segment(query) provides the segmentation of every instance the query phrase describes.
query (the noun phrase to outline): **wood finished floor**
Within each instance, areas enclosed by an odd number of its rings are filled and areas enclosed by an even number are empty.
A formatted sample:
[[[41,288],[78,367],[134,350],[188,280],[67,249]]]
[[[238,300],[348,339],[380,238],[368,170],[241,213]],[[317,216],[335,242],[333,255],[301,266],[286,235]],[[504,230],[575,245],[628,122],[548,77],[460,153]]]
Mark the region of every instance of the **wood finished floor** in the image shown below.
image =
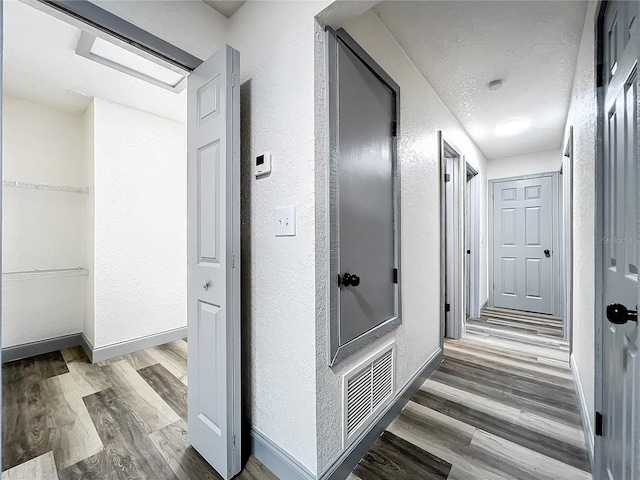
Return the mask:
[[[164,480],[215,480],[221,478],[187,442],[187,375],[186,342],[181,340],[96,364],[91,364],[81,348],[77,347],[3,364],[3,459],[2,480],[113,480],[117,479]],[[238,478],[242,480],[269,480],[277,478],[252,456]]]
[[[492,307],[490,308],[485,308],[480,319],[469,319],[467,326],[469,331],[473,332],[475,327],[489,325],[497,327],[507,328],[511,330],[538,336],[549,336],[559,338],[564,338],[563,319],[549,315],[527,312],[523,312],[502,308]]]
[[[445,359],[384,433],[351,474],[350,480],[442,479],[457,480],[591,480],[590,467],[569,362],[568,348],[565,342],[552,336],[531,335],[516,327],[496,326],[486,322],[477,322],[463,340],[445,340]]]

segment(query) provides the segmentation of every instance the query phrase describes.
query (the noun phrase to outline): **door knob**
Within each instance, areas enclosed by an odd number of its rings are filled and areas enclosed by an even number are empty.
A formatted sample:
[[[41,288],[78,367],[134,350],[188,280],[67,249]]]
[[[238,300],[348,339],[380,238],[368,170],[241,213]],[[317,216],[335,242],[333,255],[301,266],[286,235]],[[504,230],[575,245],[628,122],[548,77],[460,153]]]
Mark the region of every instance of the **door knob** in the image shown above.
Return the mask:
[[[618,304],[611,304],[607,306],[606,313],[608,319],[611,323],[619,325],[625,324],[629,321],[635,321],[637,324],[638,318],[637,310],[628,310],[624,305]]]
[[[205,291],[209,291],[208,290],[210,286],[210,280],[209,282],[208,280],[204,282],[202,287]]]
[[[544,251],[545,256],[548,258],[550,257],[550,250],[546,249]]]
[[[338,277],[338,286],[344,285],[345,287],[352,286],[357,287],[360,283],[360,278],[358,275],[345,272],[342,277],[342,279],[339,274]]]

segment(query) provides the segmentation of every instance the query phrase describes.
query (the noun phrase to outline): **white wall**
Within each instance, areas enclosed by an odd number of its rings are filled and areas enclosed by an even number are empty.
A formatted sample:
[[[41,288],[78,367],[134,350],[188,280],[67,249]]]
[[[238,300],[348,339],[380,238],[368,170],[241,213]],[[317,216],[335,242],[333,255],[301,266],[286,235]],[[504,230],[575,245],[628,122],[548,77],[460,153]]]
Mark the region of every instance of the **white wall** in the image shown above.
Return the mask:
[[[482,231],[486,233],[486,160],[451,113],[409,59],[376,15],[371,10],[356,20],[344,25],[345,29],[401,87],[400,137],[398,158],[401,169],[402,195],[401,275],[403,324],[395,331],[381,338],[332,368],[327,366],[326,319],[327,272],[325,267],[327,255],[326,246],[326,157],[324,147],[324,124],[318,124],[317,187],[318,230],[316,247],[319,255],[317,275],[318,293],[316,338],[317,358],[317,388],[318,468],[320,472],[334,461],[342,450],[342,375],[385,343],[393,339],[397,342],[396,373],[396,388],[402,388],[433,353],[438,351],[440,342],[440,273],[438,267],[440,260],[438,149],[437,131],[442,130],[445,138],[458,147],[466,158],[479,172],[483,205],[480,222]],[[320,48],[317,52],[319,60],[316,73],[317,107],[321,113],[324,105],[323,52]],[[483,239],[481,271],[486,271],[486,246]],[[481,291],[486,291],[486,280]]]
[[[562,164],[563,152],[559,149],[539,152],[517,156],[487,160],[487,177],[489,180],[499,178],[504,178],[550,172],[556,172],[560,170]]]
[[[3,187],[3,272],[85,267],[83,244],[83,217],[87,196],[82,194],[7,187]],[[82,117],[9,96],[3,96],[3,171],[4,179],[61,185],[84,186],[84,153],[77,146],[83,143]],[[86,277],[35,279],[3,282],[3,347],[11,346],[76,333],[82,331],[83,294]]]
[[[84,162],[84,183],[89,189],[89,194],[84,206],[84,219],[83,223],[84,235],[84,247],[85,268],[89,269],[89,274],[85,281],[83,296],[83,334],[90,345],[95,345],[94,306],[94,300],[95,276],[94,272],[95,238],[95,221],[94,168],[94,105],[92,101],[82,117]]]
[[[247,401],[247,415],[254,428],[293,457],[313,474],[316,470],[315,300],[314,106],[314,15],[323,7],[315,2],[248,2],[231,18],[229,44],[240,51],[241,73],[242,197],[242,289],[244,397]],[[295,204],[297,221],[295,237],[274,237],[274,208]],[[253,158],[266,151],[272,154],[272,174],[256,180],[251,171]]]
[[[594,65],[595,61],[594,42],[596,2],[590,2],[588,8],[582,40],[577,64],[565,134],[565,145],[569,134],[569,127],[573,125],[574,139],[573,240],[573,324],[574,356],[586,400],[592,431],[595,418],[594,398],[595,394],[595,355],[594,350],[595,312],[595,184],[595,165],[597,132],[596,125],[597,114]]]
[[[95,347],[100,347],[186,326],[186,126],[179,123],[99,99],[94,99],[94,196],[95,200],[94,223],[94,309]]]

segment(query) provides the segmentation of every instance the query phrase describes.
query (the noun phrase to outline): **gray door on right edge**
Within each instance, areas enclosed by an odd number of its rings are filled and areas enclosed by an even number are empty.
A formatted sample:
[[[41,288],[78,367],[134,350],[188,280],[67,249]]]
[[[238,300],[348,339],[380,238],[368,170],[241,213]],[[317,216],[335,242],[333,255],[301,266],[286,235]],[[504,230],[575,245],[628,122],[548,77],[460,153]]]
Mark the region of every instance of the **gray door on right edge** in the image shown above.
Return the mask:
[[[603,161],[604,173],[603,264],[604,316],[602,332],[602,437],[597,441],[600,469],[595,478],[610,480],[636,480],[640,478],[640,345],[637,317],[627,314],[629,310],[637,310],[639,299],[638,270],[640,266],[639,214],[638,161],[638,103],[639,99],[637,63],[640,51],[639,3],[634,1],[624,2],[609,2],[604,20],[604,142]]]
[[[552,193],[552,178],[543,177],[494,183],[493,200],[493,213],[494,217],[493,238],[494,306],[551,315],[553,307],[552,285],[553,259],[552,242],[553,238]]]

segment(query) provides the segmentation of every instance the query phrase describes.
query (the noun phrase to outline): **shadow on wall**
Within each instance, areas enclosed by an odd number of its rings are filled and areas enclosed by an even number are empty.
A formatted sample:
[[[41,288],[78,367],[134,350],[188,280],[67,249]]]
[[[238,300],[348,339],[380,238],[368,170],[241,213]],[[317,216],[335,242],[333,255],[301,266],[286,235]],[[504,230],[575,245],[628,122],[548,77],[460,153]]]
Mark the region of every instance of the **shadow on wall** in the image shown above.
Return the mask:
[[[241,200],[241,310],[241,340],[242,356],[241,361],[242,401],[242,436],[244,440],[242,446],[242,464],[246,464],[251,452],[251,444],[250,440],[251,426],[252,371],[251,366],[251,297],[249,293],[251,289],[251,225],[249,219],[251,219],[251,194],[253,167],[251,156],[251,139],[252,135],[251,126],[251,78],[240,85],[240,112],[241,150],[240,154]]]

